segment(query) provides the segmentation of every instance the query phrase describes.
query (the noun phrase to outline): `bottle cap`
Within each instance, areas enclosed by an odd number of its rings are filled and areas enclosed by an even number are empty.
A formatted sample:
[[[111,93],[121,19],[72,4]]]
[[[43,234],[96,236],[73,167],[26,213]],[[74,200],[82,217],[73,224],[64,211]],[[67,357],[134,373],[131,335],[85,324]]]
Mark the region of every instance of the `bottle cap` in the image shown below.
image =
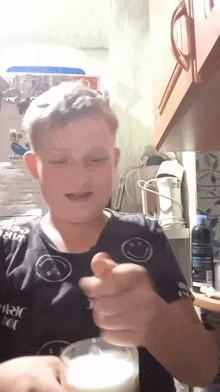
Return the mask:
[[[197,224],[205,224],[205,220],[207,219],[207,216],[205,215],[197,215]]]
[[[198,215],[197,218],[197,225],[193,227],[192,232],[192,240],[194,244],[202,244],[200,245],[210,244],[212,239],[211,231],[208,226],[205,225],[205,221],[207,218],[207,216],[205,215]]]

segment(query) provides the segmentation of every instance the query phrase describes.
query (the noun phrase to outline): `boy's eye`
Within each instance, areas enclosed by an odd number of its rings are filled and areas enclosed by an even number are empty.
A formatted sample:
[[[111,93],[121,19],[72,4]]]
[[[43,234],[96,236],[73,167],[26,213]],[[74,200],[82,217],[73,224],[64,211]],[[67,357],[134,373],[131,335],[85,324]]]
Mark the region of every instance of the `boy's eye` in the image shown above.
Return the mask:
[[[92,161],[95,162],[102,162],[107,160],[107,158],[105,157],[101,158],[93,158]]]
[[[108,159],[107,157],[95,157],[91,158],[88,162],[88,164],[95,167],[104,165]]]
[[[62,165],[67,163],[69,161],[66,159],[59,159],[55,160],[50,160],[49,163],[53,165]]]
[[[87,156],[84,161],[85,166],[90,169],[93,170],[97,168],[101,167],[105,164],[108,159],[108,157],[102,155],[94,154],[96,155]]]

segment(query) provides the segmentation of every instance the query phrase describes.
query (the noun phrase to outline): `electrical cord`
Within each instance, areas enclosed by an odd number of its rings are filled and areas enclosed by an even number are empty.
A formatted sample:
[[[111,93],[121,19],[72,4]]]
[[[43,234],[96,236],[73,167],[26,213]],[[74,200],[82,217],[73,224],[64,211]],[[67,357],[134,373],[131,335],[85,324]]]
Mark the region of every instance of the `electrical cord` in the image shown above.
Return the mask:
[[[183,209],[182,205],[172,198],[164,195],[158,192],[157,192],[145,187],[150,183],[155,182],[157,182],[161,179],[159,178],[155,178],[157,179],[151,179],[147,181],[143,180],[139,180],[138,183],[138,185],[141,189],[142,203],[143,213],[150,216],[147,212],[145,207],[144,192],[145,191],[155,194],[170,200],[177,204],[181,209],[182,211]],[[168,218],[158,219],[159,222],[163,228],[168,228],[174,224],[185,224],[185,223],[184,219],[176,216],[172,216],[172,218]],[[165,221],[169,220],[172,219],[172,222],[173,223],[162,223]],[[175,177],[165,177],[167,178],[171,178],[173,179]],[[154,218],[156,217],[154,213]],[[174,223],[173,221],[177,220]],[[144,185],[141,184],[144,183]]]
[[[156,213],[152,216],[147,212],[145,207],[144,192],[149,192],[153,193],[170,200],[177,204],[181,209],[182,210],[183,210],[183,206],[174,199],[170,197],[164,195],[160,193],[147,188],[145,187],[150,183],[155,182],[159,182],[160,178],[152,179],[148,180],[148,181],[140,179],[140,171],[139,169],[144,166],[147,162],[141,162],[141,164],[135,168],[128,172],[128,174],[123,177],[124,182],[124,186],[125,192],[129,200],[134,203],[138,205],[142,204],[133,199],[129,193],[128,188],[128,180],[131,174],[135,172],[138,172],[139,179],[137,183],[138,185],[141,189],[141,199],[142,203],[143,213],[151,218],[154,217],[152,218],[158,219],[158,221],[163,228],[164,229],[168,229],[174,224],[180,224],[185,225],[185,220],[182,218],[176,216],[172,216],[172,218],[164,218],[161,219],[157,218]],[[166,221],[170,221],[172,219],[172,222],[165,223]],[[165,178],[175,178],[169,176]],[[122,197],[122,195],[118,195],[118,198]]]
[[[157,192],[147,188],[145,188],[145,186],[152,182],[156,182],[161,179],[159,178],[155,178],[157,179],[151,179],[147,181],[143,180],[139,180],[138,182],[138,186],[143,190],[156,194],[172,201],[178,205],[183,211],[183,208],[181,204],[176,201],[176,200],[172,198],[159,193],[160,192]],[[140,185],[141,181],[144,182],[144,186]],[[168,177],[167,175],[166,179],[171,178],[173,179],[175,177]]]
[[[139,162],[136,167],[126,173],[125,174],[123,177],[121,177],[123,184],[125,192],[128,198],[131,202],[135,204],[140,205],[141,203],[137,201],[132,198],[128,191],[128,179],[132,173],[138,171],[139,176],[139,180],[141,179],[140,177],[140,173],[139,169],[144,166],[147,165],[147,162],[148,158],[150,157],[144,154],[143,154]],[[117,196],[116,209],[118,210],[120,209],[120,205],[123,197],[123,191],[121,190],[121,186],[120,184],[119,191]],[[171,160],[176,159],[176,157],[175,153],[174,153],[167,152],[162,154],[167,157],[166,158],[166,159]],[[154,152],[152,152],[152,155],[156,153]],[[158,155],[159,157],[163,155]]]
[[[129,193],[128,188],[128,179],[132,173],[136,172],[137,170],[139,177],[139,181],[141,180],[140,175],[140,171],[139,169],[146,165],[146,158],[149,158],[145,156],[142,158],[137,166],[126,174],[125,173],[124,180],[124,186],[125,192],[129,200],[133,202],[135,204],[140,205],[140,203],[133,199]],[[175,157],[171,155],[173,154],[171,153],[164,153],[169,159],[170,160],[175,159]]]
[[[172,218],[168,218],[160,219],[158,217],[158,220],[160,224],[163,228],[164,229],[169,228],[174,224],[180,224],[185,225],[186,222],[185,221],[183,218],[175,217],[177,216],[172,216]],[[172,222],[166,223],[161,223],[164,221],[169,220],[172,219]],[[176,220],[176,222],[173,222],[173,220]]]
[[[139,167],[142,167],[144,164],[143,165],[136,168],[130,171],[125,178],[125,182],[124,187],[125,185],[125,190],[126,194],[130,201],[131,201],[136,204],[140,205],[140,202],[138,202],[131,197],[128,191],[128,179],[132,173],[137,172],[135,171],[139,172]],[[140,175],[139,176],[140,178]],[[140,182],[140,179],[139,180]]]

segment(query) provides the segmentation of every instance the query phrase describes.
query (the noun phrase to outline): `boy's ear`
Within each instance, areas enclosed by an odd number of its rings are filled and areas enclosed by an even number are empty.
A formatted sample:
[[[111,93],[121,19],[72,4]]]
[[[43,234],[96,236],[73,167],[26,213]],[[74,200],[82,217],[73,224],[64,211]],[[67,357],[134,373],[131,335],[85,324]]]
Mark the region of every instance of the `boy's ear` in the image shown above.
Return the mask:
[[[38,179],[38,172],[37,167],[36,156],[34,152],[32,151],[28,151],[24,154],[23,158],[26,166],[32,175],[35,179]]]

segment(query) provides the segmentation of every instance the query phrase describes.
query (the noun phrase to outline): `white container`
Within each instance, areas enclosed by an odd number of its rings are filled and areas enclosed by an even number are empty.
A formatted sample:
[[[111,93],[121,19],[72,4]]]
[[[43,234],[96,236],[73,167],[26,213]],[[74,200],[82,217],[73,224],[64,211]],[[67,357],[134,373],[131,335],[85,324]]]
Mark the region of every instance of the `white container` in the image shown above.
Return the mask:
[[[219,292],[220,292],[220,260],[216,263],[215,264],[215,290]]]
[[[125,347],[112,345],[104,341],[100,338],[93,338],[78,342],[67,347],[62,353],[60,357],[61,361],[61,384],[68,392],[137,392],[139,387],[139,373],[138,350],[132,347]]]
[[[185,222],[183,218],[183,212],[181,198],[181,183],[178,177],[162,177],[157,179],[157,184],[159,196],[159,214],[158,218],[160,222],[163,227],[174,225],[177,227],[185,227]]]
[[[180,164],[179,164],[177,160],[172,160],[170,161],[165,161],[161,163],[157,173],[156,176],[157,178],[166,176],[170,176],[177,177],[180,181],[181,183],[184,171],[184,167]]]

